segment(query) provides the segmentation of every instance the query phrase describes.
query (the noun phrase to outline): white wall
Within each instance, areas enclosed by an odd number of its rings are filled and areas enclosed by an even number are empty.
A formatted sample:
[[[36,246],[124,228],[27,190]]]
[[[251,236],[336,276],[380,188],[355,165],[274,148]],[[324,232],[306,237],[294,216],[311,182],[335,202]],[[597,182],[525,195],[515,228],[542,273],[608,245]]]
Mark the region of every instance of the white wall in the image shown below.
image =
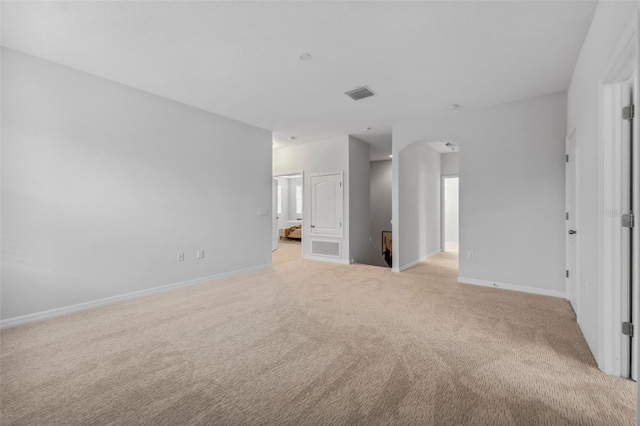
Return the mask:
[[[397,222],[400,229],[393,228],[393,241],[394,245],[393,256],[394,269],[400,271],[410,266],[432,254],[441,250],[441,154],[430,147],[425,140],[411,144],[394,156],[394,162],[399,164],[398,176],[399,198],[403,202]],[[401,241],[401,252],[396,251],[396,240]]]
[[[427,119],[408,120],[395,125],[393,131],[393,149],[394,159],[410,144],[418,140],[439,141],[452,141],[460,145],[460,276],[484,282],[509,284],[544,294],[564,296],[564,148],[566,109],[566,98],[564,94],[556,94],[470,111],[458,111]],[[413,209],[414,200],[396,196],[397,188],[404,180],[399,177],[394,163],[394,190],[393,199],[394,235],[398,233],[397,217],[401,222],[406,216],[405,209]],[[415,250],[407,253],[416,242],[410,239],[408,243],[402,241],[403,233],[401,228],[400,240],[394,238],[394,257],[399,253],[404,263],[416,258]],[[467,257],[467,250],[473,250],[476,255],[472,260]]]
[[[458,175],[459,171],[459,152],[453,152],[449,153],[445,153],[441,155],[441,172],[443,176]]]
[[[378,253],[382,253],[382,231],[391,231],[392,203],[392,160],[386,160],[384,161],[375,161],[370,163],[370,223],[370,235]],[[376,264],[382,264],[378,260]]]
[[[349,204],[350,260],[354,263],[363,263],[370,264],[373,250],[369,242],[370,220],[370,145],[354,137],[349,136]]]
[[[613,55],[627,30],[636,19],[636,11],[640,5],[640,2],[600,2],[594,16],[591,27],[583,45],[568,91],[568,108],[566,128],[567,135],[575,128],[579,160],[578,192],[580,233],[578,253],[580,259],[579,274],[583,291],[579,303],[581,308],[578,322],[595,358],[602,367],[603,358],[601,355],[600,328],[603,323],[599,293],[602,289],[602,275],[598,268],[598,213],[600,208],[598,201],[599,176],[598,147],[600,115],[599,110],[599,87],[607,68],[613,59]]]
[[[444,242],[447,244],[452,244],[457,246],[459,242],[459,178],[448,178],[444,180],[444,217]]]
[[[342,247],[340,261],[344,263],[349,263],[349,238],[350,232],[349,224],[349,136],[343,136],[335,138],[292,147],[278,149],[273,152],[273,175],[289,174],[303,171],[304,186],[303,191],[304,205],[302,209],[306,212],[310,211],[311,188],[309,176],[314,173],[339,172],[344,172],[343,190],[344,213],[343,238],[324,236],[322,238],[310,236],[310,221],[303,221],[303,237],[302,241],[303,251],[303,256],[309,258],[313,257],[311,253],[311,242],[316,238],[321,240],[340,241]]]
[[[2,47],[2,263],[2,320],[195,279],[271,265],[271,216],[258,216],[258,208],[271,209],[271,133],[122,85]],[[196,249],[205,249],[205,259],[196,260]],[[187,260],[177,263],[177,252],[184,252]]]

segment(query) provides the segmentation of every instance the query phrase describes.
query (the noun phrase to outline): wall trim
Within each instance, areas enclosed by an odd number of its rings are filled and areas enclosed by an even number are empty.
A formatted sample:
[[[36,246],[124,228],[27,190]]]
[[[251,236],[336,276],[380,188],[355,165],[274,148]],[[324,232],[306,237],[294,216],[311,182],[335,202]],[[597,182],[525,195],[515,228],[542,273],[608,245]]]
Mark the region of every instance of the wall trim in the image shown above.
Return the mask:
[[[417,264],[422,262],[433,256],[443,251],[439,249],[435,251],[426,255],[401,267],[396,270],[392,269],[392,272],[401,272],[414,266]]]
[[[543,289],[532,287],[497,282],[463,277],[458,277],[458,282],[460,283],[481,286],[494,288],[515,291],[539,295],[541,295],[566,299],[566,292],[562,291]]]
[[[99,307],[109,305],[128,300],[135,299],[145,296],[169,291],[180,288],[222,279],[237,275],[256,271],[273,267],[271,263],[248,268],[209,276],[152,288],[135,292],[127,293],[110,297],[57,308],[16,317],[8,318],[0,321],[0,329],[4,329],[65,315],[88,310]]]
[[[318,256],[308,255],[303,255],[304,260],[305,259],[317,261],[327,262],[341,264],[349,265],[350,264],[349,260],[335,258]]]

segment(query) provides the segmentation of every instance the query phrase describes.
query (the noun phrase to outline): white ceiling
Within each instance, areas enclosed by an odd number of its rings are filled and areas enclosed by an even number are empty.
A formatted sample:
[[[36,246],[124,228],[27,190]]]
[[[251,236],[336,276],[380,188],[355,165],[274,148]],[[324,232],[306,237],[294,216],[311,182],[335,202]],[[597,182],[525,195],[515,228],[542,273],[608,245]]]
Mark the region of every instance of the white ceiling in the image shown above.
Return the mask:
[[[593,2],[560,1],[552,2],[225,2],[2,2],[2,45],[272,131],[277,147],[298,144],[350,133],[372,144],[372,157],[389,158],[392,124],[400,119],[441,113],[452,103],[469,109],[566,90],[597,3]],[[363,84],[375,90],[376,96],[355,102],[343,93]],[[306,51],[312,55],[311,61],[301,61],[298,56]],[[369,132],[356,131],[371,126]]]

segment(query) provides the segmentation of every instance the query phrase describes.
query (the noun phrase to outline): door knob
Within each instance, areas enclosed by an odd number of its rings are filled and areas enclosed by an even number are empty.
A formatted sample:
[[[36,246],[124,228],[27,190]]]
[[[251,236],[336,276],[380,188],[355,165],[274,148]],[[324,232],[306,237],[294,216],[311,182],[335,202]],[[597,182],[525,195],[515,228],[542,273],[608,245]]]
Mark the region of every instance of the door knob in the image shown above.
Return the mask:
[[[577,233],[575,230],[570,230],[567,232],[571,235],[573,235]]]

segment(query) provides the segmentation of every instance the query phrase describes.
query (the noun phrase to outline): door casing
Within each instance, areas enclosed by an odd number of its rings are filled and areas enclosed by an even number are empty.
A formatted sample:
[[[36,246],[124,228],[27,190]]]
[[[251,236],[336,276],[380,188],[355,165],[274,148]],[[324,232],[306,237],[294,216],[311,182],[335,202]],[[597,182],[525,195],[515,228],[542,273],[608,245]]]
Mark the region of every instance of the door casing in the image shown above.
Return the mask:
[[[630,342],[621,332],[622,322],[627,320],[632,313],[629,308],[633,301],[634,318],[638,318],[638,292],[629,290],[638,287],[638,274],[634,272],[629,278],[630,271],[638,271],[638,256],[640,250],[630,251],[629,237],[634,246],[640,248],[638,244],[638,225],[631,232],[621,226],[620,216],[628,211],[630,196],[634,199],[637,207],[638,193],[638,119],[633,119],[634,168],[634,193],[630,195],[629,156],[623,145],[622,134],[621,108],[626,102],[622,101],[623,82],[632,79],[632,98],[638,100],[636,78],[638,66],[637,43],[637,25],[633,25],[627,32],[602,78],[600,88],[600,114],[601,118],[599,152],[599,207],[598,212],[599,232],[598,239],[599,261],[599,317],[601,324],[599,335],[599,368],[608,373],[625,377],[636,377],[637,365],[636,354],[637,338]],[[577,141],[580,142],[580,125],[578,117]],[[585,319],[578,315],[579,325]],[[636,216],[636,223],[640,222],[640,218]],[[581,298],[578,293],[578,305]]]

